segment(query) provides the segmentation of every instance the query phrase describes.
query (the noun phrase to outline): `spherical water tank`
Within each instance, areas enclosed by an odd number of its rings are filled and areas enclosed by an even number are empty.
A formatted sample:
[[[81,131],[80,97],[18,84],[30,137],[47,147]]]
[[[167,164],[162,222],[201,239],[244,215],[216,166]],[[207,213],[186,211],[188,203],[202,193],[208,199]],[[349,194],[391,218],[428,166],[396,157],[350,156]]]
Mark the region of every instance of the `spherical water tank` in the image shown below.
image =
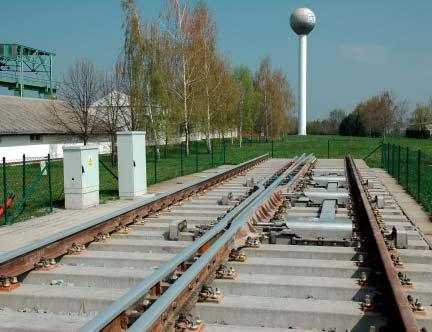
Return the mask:
[[[299,35],[306,35],[310,33],[314,29],[316,21],[316,17],[314,13],[311,9],[307,8],[296,8],[292,14],[290,20],[290,24],[295,33]]]

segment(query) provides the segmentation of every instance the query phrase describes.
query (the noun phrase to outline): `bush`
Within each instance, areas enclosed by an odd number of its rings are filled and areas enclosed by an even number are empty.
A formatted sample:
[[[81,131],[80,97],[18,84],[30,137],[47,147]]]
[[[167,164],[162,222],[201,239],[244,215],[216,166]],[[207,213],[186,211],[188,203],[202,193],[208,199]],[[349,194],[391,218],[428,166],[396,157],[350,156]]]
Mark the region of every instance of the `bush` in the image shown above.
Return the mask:
[[[430,137],[430,131],[428,130],[421,130],[407,129],[406,132],[406,137],[412,138],[423,139],[429,139]]]
[[[339,127],[339,134],[345,136],[366,136],[366,129],[359,116],[356,116],[352,114],[350,114],[344,118],[341,123]]]

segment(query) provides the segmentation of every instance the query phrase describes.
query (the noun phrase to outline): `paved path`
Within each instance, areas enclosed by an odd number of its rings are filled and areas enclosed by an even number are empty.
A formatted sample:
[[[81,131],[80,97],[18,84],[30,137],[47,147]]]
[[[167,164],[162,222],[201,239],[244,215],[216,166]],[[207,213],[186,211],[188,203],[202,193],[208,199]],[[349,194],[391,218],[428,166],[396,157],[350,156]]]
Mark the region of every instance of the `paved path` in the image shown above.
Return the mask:
[[[429,215],[418,202],[399,185],[395,179],[384,170],[380,168],[372,168],[378,178],[393,196],[396,201],[408,217],[422,232],[426,238],[427,242],[432,246],[432,223]]]
[[[57,209],[51,214],[10,225],[0,227],[0,253],[22,247],[61,231],[82,224],[100,216],[107,214],[136,203],[138,201],[144,201],[150,197],[149,196],[138,198],[134,200],[113,200],[101,205],[83,210],[71,210]],[[233,167],[229,165],[224,165],[219,167],[162,182],[148,187],[148,194],[158,194],[182,185],[200,180],[218,173]]]

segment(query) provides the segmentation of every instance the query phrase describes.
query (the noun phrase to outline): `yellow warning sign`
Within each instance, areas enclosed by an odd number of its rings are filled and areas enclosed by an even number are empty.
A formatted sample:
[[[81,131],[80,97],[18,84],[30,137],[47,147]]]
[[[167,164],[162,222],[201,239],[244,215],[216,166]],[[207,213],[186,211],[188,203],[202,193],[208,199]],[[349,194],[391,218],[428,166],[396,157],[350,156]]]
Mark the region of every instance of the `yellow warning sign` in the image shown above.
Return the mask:
[[[93,166],[93,162],[92,155],[91,157],[90,155],[87,163],[88,167],[92,167]]]

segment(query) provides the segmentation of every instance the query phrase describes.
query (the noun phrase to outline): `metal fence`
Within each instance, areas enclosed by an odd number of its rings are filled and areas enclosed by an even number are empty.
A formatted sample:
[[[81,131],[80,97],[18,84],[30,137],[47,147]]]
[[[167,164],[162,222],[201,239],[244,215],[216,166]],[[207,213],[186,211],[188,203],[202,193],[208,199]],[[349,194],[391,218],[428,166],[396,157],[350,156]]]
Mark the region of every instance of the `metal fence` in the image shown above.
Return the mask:
[[[368,162],[374,166],[379,166],[381,157],[376,145],[379,141],[375,142],[371,145],[366,145],[364,140],[355,138],[335,139],[291,136],[275,140],[268,140],[258,137],[244,137],[240,146],[240,139],[212,139],[210,152],[204,140],[191,142],[189,148],[189,155],[186,154],[185,143],[159,147],[160,159],[154,147],[146,147],[147,167],[147,181],[150,185],[174,178],[205,170],[225,164],[238,164],[267,153],[272,157],[279,158],[291,158],[296,155],[313,153],[319,158],[342,158],[349,154],[356,158],[368,158]],[[0,165],[2,172],[0,178],[0,225],[43,215],[51,212],[54,207],[64,207],[63,178],[63,159],[50,160],[49,156],[30,160],[23,156],[22,160],[15,161],[11,164]],[[99,190],[101,203],[118,198],[117,166],[112,164],[109,155],[99,155],[100,186]],[[6,206],[6,212],[1,210]]]
[[[382,151],[382,167],[388,171],[388,173],[394,177],[400,185],[404,187],[417,201],[423,205],[428,212],[432,212],[432,155],[419,150],[415,150],[411,148],[393,144],[383,144]]]

